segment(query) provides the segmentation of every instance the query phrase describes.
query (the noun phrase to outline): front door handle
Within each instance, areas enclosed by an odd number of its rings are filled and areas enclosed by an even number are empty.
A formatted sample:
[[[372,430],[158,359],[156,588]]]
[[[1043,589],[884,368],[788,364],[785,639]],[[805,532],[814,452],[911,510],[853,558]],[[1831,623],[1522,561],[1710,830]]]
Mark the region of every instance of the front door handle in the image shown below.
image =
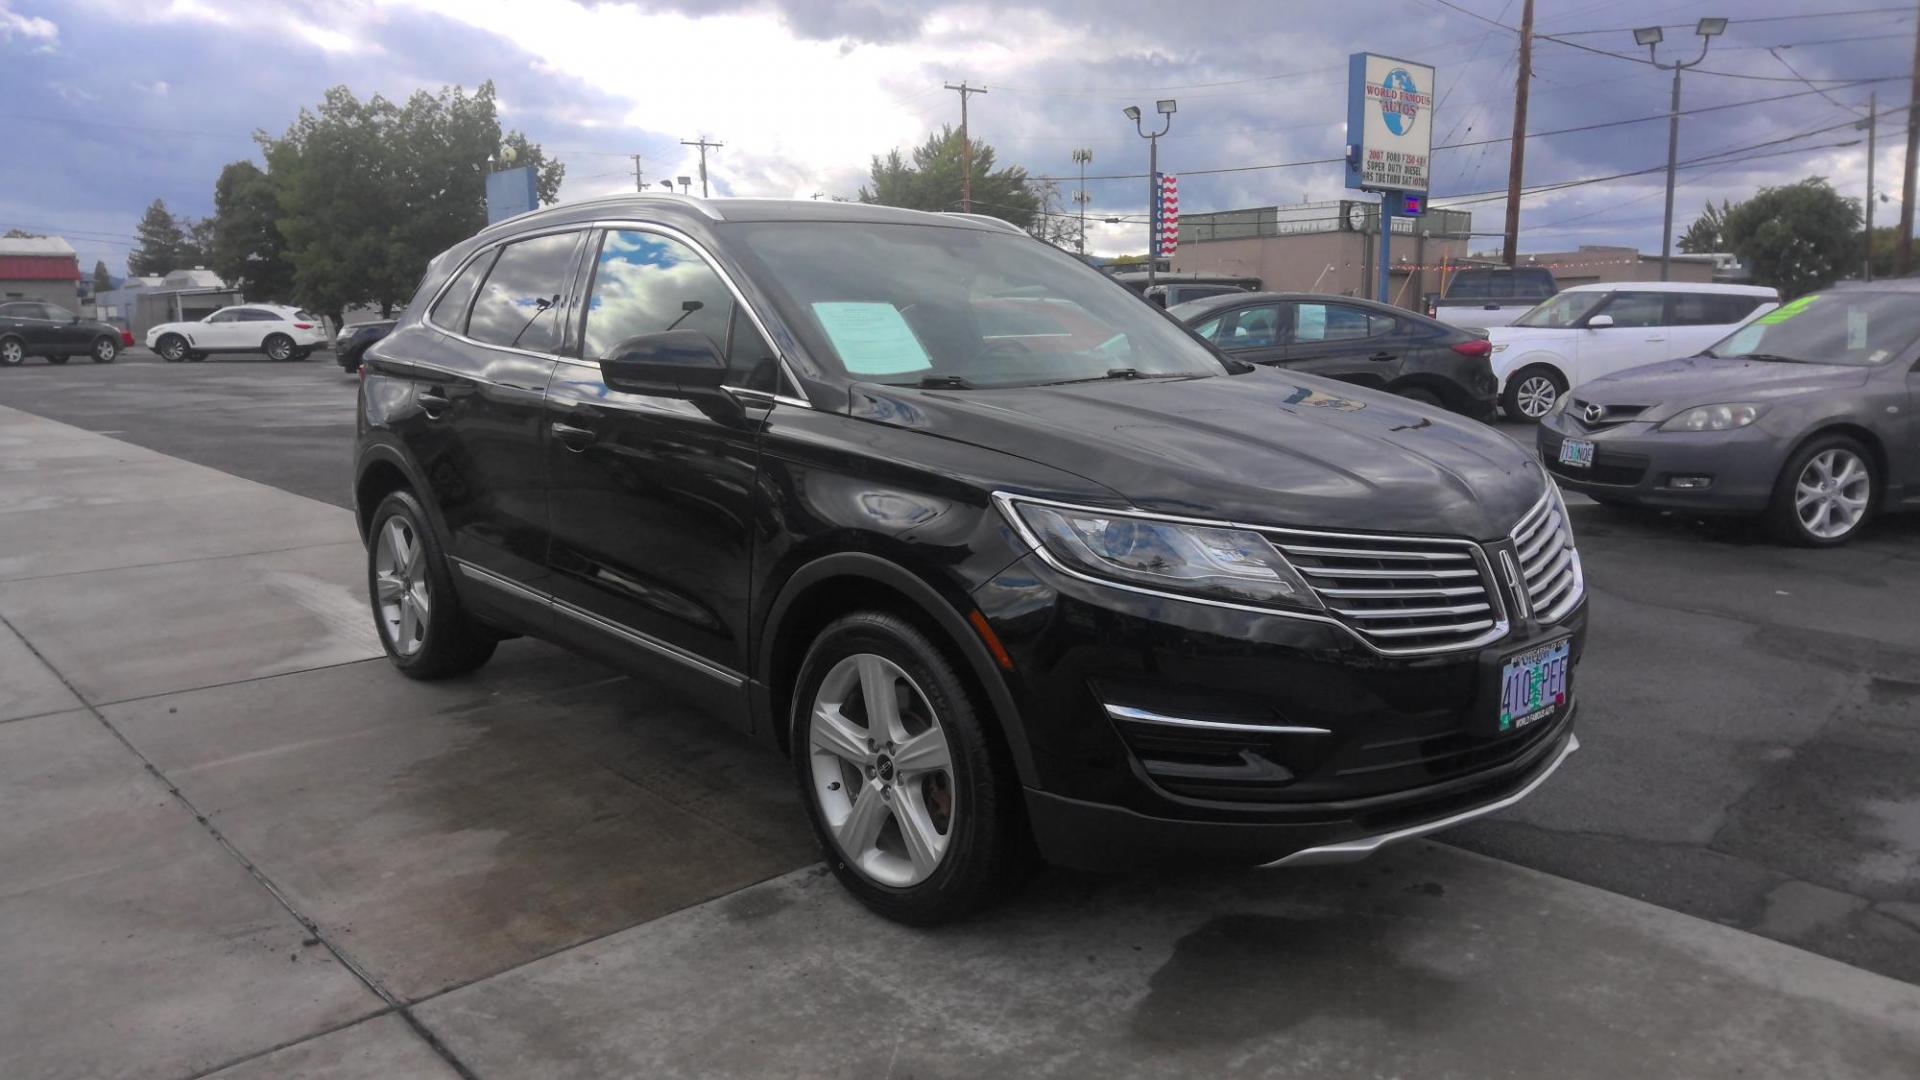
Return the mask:
[[[552,433],[573,452],[581,452],[597,440],[597,434],[594,430],[560,422],[554,422],[549,425]]]
[[[430,390],[422,391],[416,396],[416,401],[429,418],[436,418],[443,412],[451,406],[452,402],[438,387]]]

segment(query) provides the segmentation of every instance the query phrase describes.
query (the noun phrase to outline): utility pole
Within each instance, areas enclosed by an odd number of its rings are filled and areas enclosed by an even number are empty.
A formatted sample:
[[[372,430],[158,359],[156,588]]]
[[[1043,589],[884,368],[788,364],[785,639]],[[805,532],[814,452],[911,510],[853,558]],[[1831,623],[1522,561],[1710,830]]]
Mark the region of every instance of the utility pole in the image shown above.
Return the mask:
[[[637,192],[644,191],[644,186],[642,174],[642,155],[636,153],[631,156],[634,167],[634,176]]]
[[[703,199],[709,196],[706,159],[708,149],[717,150],[725,145],[719,142],[710,142],[703,136],[697,140],[681,140],[681,145],[694,146],[699,148],[699,175],[702,186]]]
[[[1520,27],[1519,56],[1512,136],[1510,142],[1510,169],[1503,244],[1503,261],[1510,267],[1516,265],[1521,193],[1523,185],[1525,142],[1531,75],[1531,49],[1533,34],[1534,1],[1525,0]]]
[[[1092,159],[1092,150],[1083,148],[1072,151],[1072,159],[1079,167],[1080,181],[1075,200],[1079,207],[1078,251],[1083,257],[1085,253],[1086,207],[1089,199],[1085,186],[1085,167]]]
[[[1873,281],[1873,225],[1875,192],[1874,173],[1876,150],[1877,120],[1877,90],[1870,93],[1867,118],[1863,123],[1867,131],[1866,197],[1864,215],[1865,236],[1863,274],[1863,281]]]
[[[1900,217],[1897,273],[1901,276],[1907,275],[1911,269],[1912,241],[1914,214],[1916,161],[1920,154],[1920,64],[1920,26],[1916,26],[1914,69],[1915,80],[1910,95],[1906,118],[1907,141],[1902,188],[1902,203]]]
[[[972,156],[968,120],[968,97],[972,94],[983,94],[987,92],[984,88],[970,87],[964,80],[957,85],[950,83],[943,84],[946,89],[958,91],[960,95],[961,111],[962,162],[963,166],[962,183],[962,212],[971,213],[971,190]]]

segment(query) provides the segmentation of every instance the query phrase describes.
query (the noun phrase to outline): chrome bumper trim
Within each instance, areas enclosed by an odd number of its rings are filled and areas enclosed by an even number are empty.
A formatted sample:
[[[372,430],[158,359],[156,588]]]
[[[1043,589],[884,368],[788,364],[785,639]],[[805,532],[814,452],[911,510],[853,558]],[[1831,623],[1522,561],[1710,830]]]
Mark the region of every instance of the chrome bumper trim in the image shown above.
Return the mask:
[[[1509,807],[1523,800],[1548,779],[1580,745],[1577,736],[1570,734],[1565,745],[1549,766],[1518,791],[1497,800],[1436,820],[1381,834],[1323,846],[1304,849],[1263,866],[1269,869],[1273,868],[1348,863],[1363,860],[1384,845],[1434,833]]]
[[[1107,704],[1103,707],[1111,718],[1163,725],[1207,730],[1286,735],[1331,735],[1330,729],[1313,727],[1274,725],[1198,720],[1161,714],[1138,708]]]

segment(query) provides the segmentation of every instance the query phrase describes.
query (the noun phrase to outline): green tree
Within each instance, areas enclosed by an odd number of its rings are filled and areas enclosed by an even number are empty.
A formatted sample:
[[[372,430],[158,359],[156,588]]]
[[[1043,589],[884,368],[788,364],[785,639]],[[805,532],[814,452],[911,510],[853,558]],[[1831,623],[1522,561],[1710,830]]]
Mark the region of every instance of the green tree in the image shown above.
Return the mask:
[[[287,243],[279,228],[280,212],[277,192],[271,178],[250,161],[236,161],[224,167],[215,185],[212,235],[205,265],[255,301],[289,301],[293,295],[293,270],[287,255]]]
[[[1699,216],[1678,239],[1677,246],[1681,252],[1693,254],[1717,253],[1727,251],[1725,233],[1725,221],[1732,208],[1729,202],[1724,199],[1717,208],[1709,201]]]
[[[1861,208],[1857,199],[1838,195],[1823,177],[1812,177],[1794,184],[1761,189],[1754,197],[1730,208],[1725,216],[1724,233],[1728,248],[1750,267],[1755,283],[1776,286],[1785,298],[1795,297],[1857,272],[1860,255]]]
[[[303,112],[282,138],[260,137],[278,208],[278,226],[292,270],[291,296],[338,319],[348,305],[373,302],[387,312],[410,297],[430,259],[485,225],[485,178],[491,161],[511,146],[517,163],[536,167],[541,201],[555,200],[565,169],[519,132],[501,132],[493,86],[489,81],[470,96],[458,88],[416,93],[402,106],[377,95],[363,102],[344,86],[330,89],[317,107]]]
[[[163,200],[154,199],[135,228],[139,243],[128,255],[128,273],[138,276],[163,275],[179,267],[188,237],[179,221],[167,208]]]
[[[45,235],[18,228],[10,228],[4,234],[3,238],[10,239],[30,239],[45,238]]]
[[[959,132],[948,125],[912,151],[911,163],[896,148],[883,157],[875,154],[870,165],[870,186],[861,187],[858,197],[860,202],[931,211],[958,211],[962,208],[963,148]],[[995,170],[996,154],[991,146],[974,139],[972,147],[972,212],[1001,218],[1031,231],[1042,208],[1042,197],[1034,191],[1026,170],[1018,165]]]
[[[103,260],[97,260],[92,273],[92,290],[96,294],[112,290],[114,286],[111,273]]]

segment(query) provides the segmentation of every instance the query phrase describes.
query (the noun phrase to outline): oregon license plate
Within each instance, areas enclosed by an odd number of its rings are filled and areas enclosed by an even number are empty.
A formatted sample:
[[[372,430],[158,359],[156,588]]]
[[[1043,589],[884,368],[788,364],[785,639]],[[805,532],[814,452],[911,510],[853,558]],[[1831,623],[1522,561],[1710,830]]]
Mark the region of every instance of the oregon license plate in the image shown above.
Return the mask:
[[[1591,468],[1594,458],[1594,443],[1588,440],[1574,439],[1569,438],[1562,442],[1559,453],[1558,460],[1561,464],[1573,467]]]
[[[1514,731],[1550,715],[1568,700],[1571,638],[1563,639],[1508,658],[1502,666],[1497,731],[1503,733]]]

